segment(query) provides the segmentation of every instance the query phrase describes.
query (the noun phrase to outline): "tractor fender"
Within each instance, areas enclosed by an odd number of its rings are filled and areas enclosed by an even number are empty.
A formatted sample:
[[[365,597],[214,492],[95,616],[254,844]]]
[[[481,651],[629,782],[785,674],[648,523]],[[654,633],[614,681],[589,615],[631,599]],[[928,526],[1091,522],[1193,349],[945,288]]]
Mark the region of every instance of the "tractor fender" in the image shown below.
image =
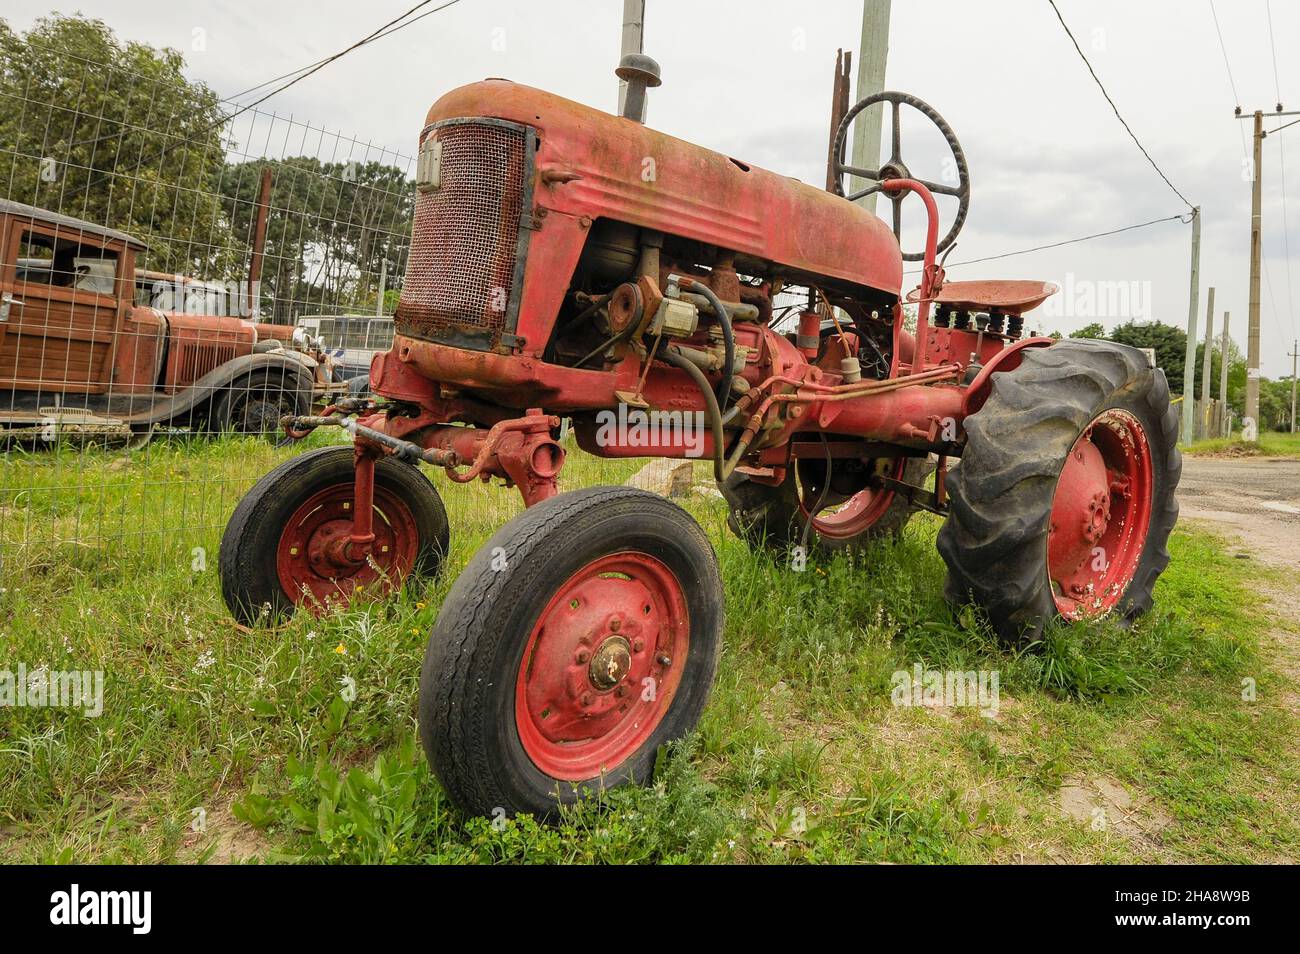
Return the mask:
[[[983,366],[967,388],[962,410],[963,418],[973,414],[982,407],[991,392],[992,375],[998,372],[1014,370],[1020,365],[1023,351],[1028,348],[1046,347],[1055,343],[1056,339],[1048,337],[1032,337],[1017,342],[1001,350]]]
[[[234,381],[255,371],[270,369],[281,369],[291,373],[297,378],[300,388],[311,394],[315,384],[313,371],[317,363],[308,356],[286,349],[237,356],[198,379],[186,388],[153,403],[147,408],[124,419],[129,423],[136,424],[160,423],[171,420],[188,412],[200,404],[211,399],[217,392],[230,386]]]

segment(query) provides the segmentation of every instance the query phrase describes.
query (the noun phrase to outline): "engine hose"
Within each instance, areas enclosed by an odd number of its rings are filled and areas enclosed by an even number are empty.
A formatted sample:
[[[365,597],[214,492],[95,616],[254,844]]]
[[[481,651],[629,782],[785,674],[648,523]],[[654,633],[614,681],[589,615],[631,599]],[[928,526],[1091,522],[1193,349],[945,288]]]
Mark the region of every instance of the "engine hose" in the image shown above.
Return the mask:
[[[684,278],[681,283],[687,290],[704,296],[712,306],[723,332],[725,354],[721,380],[716,391],[719,413],[726,410],[730,397],[731,384],[734,373],[735,351],[735,342],[730,318],[722,302],[708,286],[697,280]]]
[[[715,481],[720,484],[728,477],[740,461],[748,447],[748,442],[743,439],[739,440],[729,459],[724,459],[723,418],[715,395],[702,371],[695,364],[669,348],[658,357],[669,365],[684,371],[691,377],[704,398],[713,440]]]

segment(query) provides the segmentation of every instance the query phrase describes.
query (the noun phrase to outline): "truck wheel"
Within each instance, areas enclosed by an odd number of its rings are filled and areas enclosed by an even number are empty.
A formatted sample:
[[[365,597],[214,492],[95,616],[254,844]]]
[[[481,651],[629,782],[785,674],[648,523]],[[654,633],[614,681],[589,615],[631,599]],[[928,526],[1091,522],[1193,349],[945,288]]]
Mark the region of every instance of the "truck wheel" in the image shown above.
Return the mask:
[[[364,586],[367,592],[396,590],[408,579],[436,576],[449,549],[449,528],[444,506],[435,488],[416,467],[387,457],[376,461],[373,524],[376,539],[366,560],[356,563],[340,557],[336,541],[350,534],[353,522],[354,454],[351,445],[318,449],[293,457],[266,474],[239,502],[225,530],[220,547],[219,566],[223,597],[234,618],[245,624],[280,621],[301,604],[319,614],[332,605],[347,604],[356,589]]]
[[[715,553],[697,523],[679,507],[651,493],[625,487],[594,487],[567,493],[539,503],[505,525],[474,556],[446,598],[429,640],[420,680],[419,729],[430,765],[455,804],[469,814],[522,813],[552,817],[559,806],[605,788],[649,781],[659,747],[692,731],[708,699],[721,645],[723,590]]]
[[[1154,583],[1169,561],[1166,545],[1179,511],[1174,493],[1181,473],[1177,419],[1163,372],[1152,368],[1140,350],[1118,344],[1079,340],[1024,351],[1020,367],[994,376],[990,395],[981,409],[965,420],[967,441],[962,460],[949,479],[950,513],[938,536],[938,548],[948,567],[946,597],[955,604],[971,601],[983,608],[1001,640],[1012,645],[1038,640],[1047,622],[1058,617],[1073,620],[1113,614],[1127,624],[1151,606]]]
[[[304,386],[302,376],[290,370],[268,369],[253,372],[234,381],[219,394],[214,402],[210,423],[211,429],[220,432],[230,430],[243,435],[260,435],[276,437],[284,432],[279,420],[285,415],[305,415],[310,413],[312,393],[310,385]]]
[[[835,460],[831,467],[831,486],[812,524],[808,542],[823,551],[858,550],[883,537],[898,536],[914,511],[906,497],[888,489],[866,486],[872,476],[887,476],[920,487],[934,467],[924,457],[862,461]],[[801,543],[809,509],[816,506],[823,493],[826,462],[804,458],[788,469],[785,481],[780,486],[764,485],[736,472],[727,480],[725,490],[732,505],[727,522],[733,532],[755,548],[763,547],[780,551]]]

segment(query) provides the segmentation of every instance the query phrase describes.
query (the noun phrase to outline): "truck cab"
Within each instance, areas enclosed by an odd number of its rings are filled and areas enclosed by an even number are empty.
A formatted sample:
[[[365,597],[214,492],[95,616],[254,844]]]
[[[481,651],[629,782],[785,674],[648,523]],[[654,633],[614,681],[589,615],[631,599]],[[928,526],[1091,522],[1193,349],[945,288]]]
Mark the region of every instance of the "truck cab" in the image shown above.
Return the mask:
[[[276,328],[229,315],[190,314],[137,303],[136,258],[147,246],[127,233],[22,203],[0,200],[0,395],[0,437],[37,431],[49,437],[52,422],[59,429],[139,431],[161,425],[247,432],[277,431],[280,415],[309,411],[315,389],[330,387],[331,363],[304,335],[287,326]]]

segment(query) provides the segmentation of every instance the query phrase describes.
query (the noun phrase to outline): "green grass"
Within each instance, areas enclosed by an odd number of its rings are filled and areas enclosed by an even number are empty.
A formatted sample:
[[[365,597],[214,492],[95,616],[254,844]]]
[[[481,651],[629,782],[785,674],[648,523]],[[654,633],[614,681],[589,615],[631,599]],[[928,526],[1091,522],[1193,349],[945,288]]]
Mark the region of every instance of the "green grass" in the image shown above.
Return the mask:
[[[1231,437],[1197,441],[1183,452],[1196,456],[1266,456],[1283,457],[1300,459],[1300,433],[1293,434],[1270,431],[1259,434],[1259,441],[1252,445],[1241,440],[1240,433]]]
[[[104,669],[106,711],[97,719],[58,709],[0,709],[0,860],[110,862],[258,859],[389,862],[743,862],[1274,861],[1300,858],[1300,776],[1296,762],[1296,719],[1278,696],[1292,691],[1259,635],[1270,622],[1253,596],[1255,564],[1229,558],[1210,535],[1176,532],[1153,614],[1128,633],[1106,625],[1059,627],[1036,652],[1002,652],[971,611],[954,615],[942,601],[943,566],[933,547],[938,521],[920,515],[897,544],[879,546],[865,559],[813,563],[801,574],[730,536],[720,502],[694,495],[685,502],[718,549],[727,591],[725,649],[714,695],[696,734],[662,756],[655,783],[570,810],[556,826],[462,818],[446,801],[414,740],[417,678],[428,632],[451,580],[489,533],[521,509],[517,492],[482,485],[454,486],[435,476],[450,512],[454,544],[445,577],[422,588],[318,620],[300,614],[279,631],[239,629],[230,620],[219,595],[215,560],[222,524],[241,492],[277,460],[292,454],[246,439],[188,445],[162,442],[136,454],[72,450],[0,458],[0,668]],[[926,669],[998,671],[1002,706],[995,719],[970,708],[908,708],[891,704],[891,676],[920,662]],[[1111,808],[1104,827],[1061,813],[1061,788],[1079,782],[1115,785],[1132,798],[1131,813]],[[622,482],[640,462],[604,462],[574,453],[566,470],[566,486]],[[1242,701],[1242,679],[1255,680],[1257,701]],[[353,702],[340,691],[346,678],[356,682]]]

